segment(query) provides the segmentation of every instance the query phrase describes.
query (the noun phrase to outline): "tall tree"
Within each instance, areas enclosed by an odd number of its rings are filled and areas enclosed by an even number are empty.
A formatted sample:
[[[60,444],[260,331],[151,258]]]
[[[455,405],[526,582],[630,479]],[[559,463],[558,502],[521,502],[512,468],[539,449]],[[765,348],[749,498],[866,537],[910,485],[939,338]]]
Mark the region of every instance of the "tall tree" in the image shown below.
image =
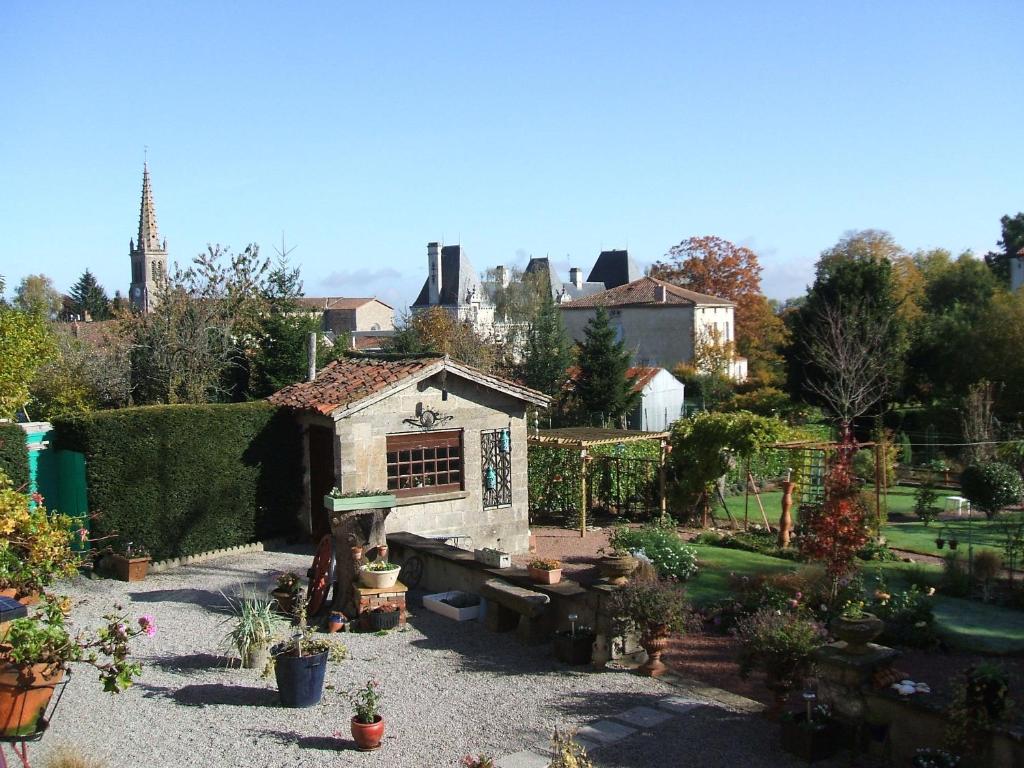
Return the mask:
[[[651,266],[650,276],[702,293],[735,301],[735,340],[737,352],[747,358],[750,377],[756,382],[766,384],[781,383],[784,361],[780,351],[785,344],[787,333],[785,324],[771,309],[761,291],[761,268],[756,252],[716,236],[690,237],[669,249],[664,259]]]
[[[110,317],[110,303],[105,291],[90,270],[87,268],[72,288],[70,294],[72,311],[84,319],[87,315],[93,320],[103,320]]]
[[[1005,215],[1000,219],[1002,236],[997,243],[1000,250],[987,253],[984,258],[986,263],[1000,282],[1007,287],[1010,282],[1010,259],[1016,256],[1024,246],[1024,212],[1020,212],[1013,216]]]
[[[0,417],[13,418],[16,412],[28,402],[30,395],[29,386],[41,366],[53,355],[54,341],[47,322],[40,314],[28,312],[12,307],[0,306]]]
[[[630,365],[630,355],[624,348],[623,342],[616,340],[616,332],[611,326],[607,312],[600,306],[584,330],[585,338],[579,347],[578,358],[579,373],[576,380],[575,393],[582,414],[589,422],[599,415],[606,420],[621,421],[635,406],[639,399],[639,393],[632,391],[635,380],[628,377]]]
[[[34,274],[24,277],[16,290],[15,301],[15,306],[27,312],[41,317],[47,320],[55,319],[61,311],[63,306],[63,298],[61,294],[54,286],[52,279],[43,274]]]
[[[572,361],[571,348],[560,312],[549,293],[542,298],[539,311],[530,325],[527,332],[520,372],[522,378],[527,385],[552,397],[557,397],[563,390],[567,375],[567,371]]]
[[[494,346],[480,337],[468,323],[459,322],[443,307],[435,306],[400,319],[394,335],[387,340],[387,351],[404,354],[443,354],[488,372],[494,364]]]
[[[841,423],[846,424],[884,402],[893,392],[903,370],[907,339],[907,327],[900,314],[892,266],[888,259],[870,257],[834,258],[827,250],[818,266],[817,276],[804,304],[790,315],[793,338],[789,352],[790,387],[793,394],[807,394],[832,410]]]

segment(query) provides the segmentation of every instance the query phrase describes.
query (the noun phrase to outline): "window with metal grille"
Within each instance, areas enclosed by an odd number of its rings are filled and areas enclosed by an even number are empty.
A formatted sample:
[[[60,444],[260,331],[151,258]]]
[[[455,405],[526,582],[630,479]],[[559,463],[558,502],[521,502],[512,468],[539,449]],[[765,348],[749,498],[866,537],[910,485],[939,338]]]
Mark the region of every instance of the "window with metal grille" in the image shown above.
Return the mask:
[[[483,508],[492,508],[511,505],[512,497],[511,436],[509,429],[481,431],[481,457],[483,496]]]
[[[387,489],[400,497],[458,491],[463,489],[463,458],[461,430],[452,431],[391,435],[387,437]]]

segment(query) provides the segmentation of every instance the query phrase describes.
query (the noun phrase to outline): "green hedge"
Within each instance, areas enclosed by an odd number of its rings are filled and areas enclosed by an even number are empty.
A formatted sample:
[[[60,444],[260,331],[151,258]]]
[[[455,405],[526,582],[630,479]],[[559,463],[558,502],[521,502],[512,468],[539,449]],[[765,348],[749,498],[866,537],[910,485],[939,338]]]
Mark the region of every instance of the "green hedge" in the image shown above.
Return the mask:
[[[26,485],[29,480],[29,466],[25,432],[19,425],[12,423],[8,424],[0,424],[0,471],[6,474],[16,488]]]
[[[241,404],[156,406],[97,412],[54,420],[57,447],[85,453],[89,511],[95,516],[92,525],[93,536],[113,536],[147,546],[155,559],[187,555],[251,542],[265,537],[287,533],[294,528],[302,491],[302,452],[300,431],[292,416],[261,401]]]

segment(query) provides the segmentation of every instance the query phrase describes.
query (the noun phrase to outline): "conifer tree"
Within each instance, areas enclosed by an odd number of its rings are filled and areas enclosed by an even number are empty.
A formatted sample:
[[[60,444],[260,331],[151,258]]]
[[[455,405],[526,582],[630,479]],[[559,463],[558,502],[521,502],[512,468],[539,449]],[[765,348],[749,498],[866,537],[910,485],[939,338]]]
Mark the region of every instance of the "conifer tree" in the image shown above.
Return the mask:
[[[102,320],[110,317],[110,302],[104,290],[90,270],[86,270],[72,288],[70,292],[73,312],[84,319],[87,313],[94,320]]]
[[[630,357],[622,342],[615,339],[616,334],[610,323],[608,313],[599,306],[594,317],[584,330],[585,338],[580,347],[578,363],[580,371],[576,383],[575,391],[581,409],[589,421],[600,414],[607,420],[620,420],[634,408],[639,398],[639,393],[633,391],[634,380],[627,376],[630,365]]]
[[[536,316],[530,324],[527,334],[523,360],[521,366],[521,375],[527,386],[556,398],[561,392],[566,381],[568,368],[571,363],[571,352],[569,342],[560,313],[549,292],[545,292]]]

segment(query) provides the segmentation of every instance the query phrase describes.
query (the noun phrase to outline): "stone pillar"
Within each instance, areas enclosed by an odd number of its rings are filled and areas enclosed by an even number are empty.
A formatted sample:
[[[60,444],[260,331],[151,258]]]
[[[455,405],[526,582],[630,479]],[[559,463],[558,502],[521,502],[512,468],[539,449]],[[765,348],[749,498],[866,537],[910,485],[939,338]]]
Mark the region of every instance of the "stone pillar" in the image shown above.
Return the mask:
[[[820,703],[829,705],[838,718],[859,726],[864,720],[866,709],[865,693],[872,689],[872,680],[877,670],[890,668],[899,655],[898,651],[884,646],[868,644],[869,652],[862,654],[849,654],[844,651],[844,643],[834,643],[819,648],[812,656],[817,673],[818,685],[817,697]]]

